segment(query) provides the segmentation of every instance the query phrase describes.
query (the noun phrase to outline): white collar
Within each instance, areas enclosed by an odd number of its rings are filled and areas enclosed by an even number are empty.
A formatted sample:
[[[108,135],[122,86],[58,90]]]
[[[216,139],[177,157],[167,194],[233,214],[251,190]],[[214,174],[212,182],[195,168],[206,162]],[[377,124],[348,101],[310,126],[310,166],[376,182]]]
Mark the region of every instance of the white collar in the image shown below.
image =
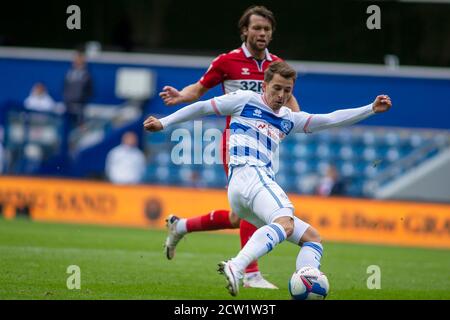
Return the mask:
[[[250,52],[246,46],[244,41],[241,47],[243,51],[245,56],[248,58],[252,57],[252,56]],[[272,59],[269,52],[267,48],[265,50],[265,54],[266,58],[265,59],[269,61],[272,61]]]

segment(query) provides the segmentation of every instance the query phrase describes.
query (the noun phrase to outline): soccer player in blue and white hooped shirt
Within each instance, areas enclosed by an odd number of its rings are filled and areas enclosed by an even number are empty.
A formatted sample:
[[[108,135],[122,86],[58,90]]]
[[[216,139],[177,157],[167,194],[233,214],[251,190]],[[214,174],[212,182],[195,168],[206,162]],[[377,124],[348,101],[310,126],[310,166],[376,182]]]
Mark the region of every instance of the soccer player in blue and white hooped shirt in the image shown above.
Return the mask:
[[[272,250],[276,245],[285,240],[301,246],[296,262],[296,271],[305,266],[319,268],[323,249],[320,236],[317,230],[294,215],[294,208],[287,195],[274,180],[274,173],[272,169],[273,154],[284,137],[291,133],[311,133],[329,128],[351,125],[372,115],[389,110],[392,104],[390,98],[385,95],[378,95],[373,103],[357,108],[339,110],[328,114],[311,114],[304,112],[293,112],[283,105],[291,96],[296,78],[296,72],[286,62],[278,61],[272,63],[266,71],[263,84],[263,94],[241,90],[205,101],[200,101],[185,107],[170,115],[159,120],[150,116],[144,123],[144,129],[153,132],[160,131],[171,125],[214,114],[231,116],[229,148],[230,158],[230,165],[228,192],[228,198],[233,211],[237,213],[241,219],[245,219],[259,228],[235,258],[219,263],[219,269],[228,281],[230,294],[234,296],[239,293],[239,283],[248,264]]]

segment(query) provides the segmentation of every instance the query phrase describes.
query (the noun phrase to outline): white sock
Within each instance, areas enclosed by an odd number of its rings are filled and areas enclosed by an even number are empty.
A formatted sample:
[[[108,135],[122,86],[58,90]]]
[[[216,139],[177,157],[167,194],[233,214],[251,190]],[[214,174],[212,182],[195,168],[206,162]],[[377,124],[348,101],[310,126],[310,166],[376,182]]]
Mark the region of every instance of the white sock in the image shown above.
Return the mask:
[[[303,267],[307,266],[311,266],[320,269],[320,262],[322,255],[323,250],[323,246],[318,242],[305,242],[302,247],[298,255],[296,262],[296,271]]]
[[[180,219],[176,224],[175,229],[177,234],[178,234],[182,235],[187,233],[187,228],[186,223],[187,225],[187,219]]]
[[[264,226],[258,229],[252,236],[247,243],[241,250],[236,257],[232,259],[232,263],[237,267],[239,272],[243,274],[246,267],[253,261],[258,259],[273,249],[279,243],[286,239],[286,233],[284,229],[280,224],[276,223],[272,223],[272,224]]]

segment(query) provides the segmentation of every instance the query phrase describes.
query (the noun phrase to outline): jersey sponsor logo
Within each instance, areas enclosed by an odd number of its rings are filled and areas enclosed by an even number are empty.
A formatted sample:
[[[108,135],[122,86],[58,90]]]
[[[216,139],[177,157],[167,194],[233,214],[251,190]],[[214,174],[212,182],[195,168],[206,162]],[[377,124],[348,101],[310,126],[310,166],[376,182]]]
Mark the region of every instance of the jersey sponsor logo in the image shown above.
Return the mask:
[[[265,129],[267,126],[267,124],[263,122],[259,121],[256,121],[256,125],[258,129]]]
[[[281,138],[280,137],[280,131],[276,128],[270,125],[268,125],[267,131],[266,135],[270,138],[277,143],[279,143]]]
[[[281,132],[275,127],[274,127],[266,122],[262,121],[256,121],[256,126],[260,132],[267,136],[268,138],[273,140],[275,143],[279,143],[280,139],[284,138],[284,134]]]
[[[245,75],[250,75],[249,68],[242,68],[242,73],[240,74]]]

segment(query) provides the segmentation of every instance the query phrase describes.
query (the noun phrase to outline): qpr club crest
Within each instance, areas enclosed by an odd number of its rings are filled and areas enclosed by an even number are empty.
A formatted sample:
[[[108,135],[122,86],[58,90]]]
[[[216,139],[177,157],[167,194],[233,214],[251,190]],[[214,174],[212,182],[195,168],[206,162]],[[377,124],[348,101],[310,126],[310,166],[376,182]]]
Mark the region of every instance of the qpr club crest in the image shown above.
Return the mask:
[[[288,120],[283,120],[281,121],[281,125],[282,131],[286,134],[287,134],[291,131],[292,127],[292,122]]]

